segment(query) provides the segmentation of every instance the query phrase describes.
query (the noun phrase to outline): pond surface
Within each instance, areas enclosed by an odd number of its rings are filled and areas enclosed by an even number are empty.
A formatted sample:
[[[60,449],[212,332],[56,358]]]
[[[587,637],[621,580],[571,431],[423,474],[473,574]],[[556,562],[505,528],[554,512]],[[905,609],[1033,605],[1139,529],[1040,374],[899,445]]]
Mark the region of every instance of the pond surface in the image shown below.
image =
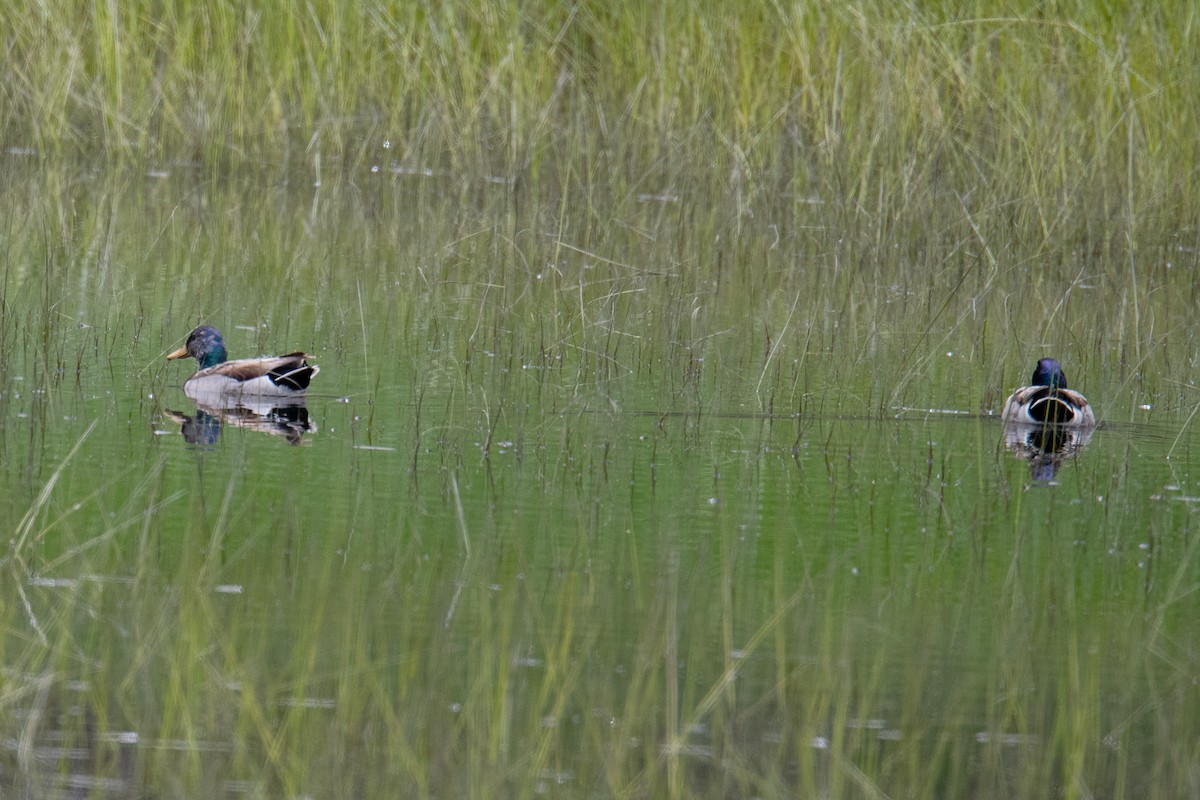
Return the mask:
[[[893,282],[838,272],[831,256],[785,225],[791,210],[729,245],[720,202],[707,209],[659,195],[578,198],[465,178],[374,172],[329,187],[257,176],[211,181],[187,167],[150,174],[58,171],[12,162],[2,199],[4,270],[0,387],[4,560],[0,782],[30,796],[362,797],[423,796],[1183,797],[1196,795],[1200,473],[1190,376],[1143,377],[1072,338],[1013,337],[995,318],[1018,294],[1019,276],[941,305],[919,299],[961,279],[895,264]],[[163,360],[197,323],[222,328],[232,357],[305,349],[322,368],[304,407],[229,413],[195,407],[180,388],[195,363]],[[1050,467],[1023,459],[993,414],[1044,354],[1057,355],[1105,424]],[[1094,312],[1066,311],[1054,325],[1085,327]],[[1179,313],[1164,290],[1162,315]]]

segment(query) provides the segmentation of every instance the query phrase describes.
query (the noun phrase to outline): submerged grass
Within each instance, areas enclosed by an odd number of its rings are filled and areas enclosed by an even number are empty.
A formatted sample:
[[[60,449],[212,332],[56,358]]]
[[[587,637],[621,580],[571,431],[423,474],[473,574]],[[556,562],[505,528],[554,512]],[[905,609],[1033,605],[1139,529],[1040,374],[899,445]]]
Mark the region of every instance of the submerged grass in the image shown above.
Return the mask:
[[[459,468],[463,491],[490,497],[465,511],[475,537],[470,556],[454,534],[454,504],[364,506],[348,525],[342,511],[298,488],[286,497],[300,514],[287,538],[247,513],[262,495],[221,485],[207,504],[197,495],[145,553],[106,542],[83,563],[104,573],[29,586],[27,602],[51,637],[50,648],[21,641],[22,612],[5,602],[6,685],[0,717],[29,741],[16,786],[48,791],[56,778],[33,767],[54,742],[72,741],[77,755],[61,757],[72,779],[107,780],[118,797],[149,787],[197,795],[232,779],[255,795],[326,793],[335,796],[533,794],[657,796],[1088,796],[1099,786],[1120,786],[1128,797],[1189,795],[1195,664],[1182,640],[1191,628],[1184,586],[1196,549],[1175,533],[1156,557],[1190,566],[1170,570],[1161,587],[1141,587],[1143,550],[1118,538],[1145,510],[1122,512],[1060,494],[943,492],[943,499],[914,506],[908,498],[938,488],[919,476],[925,453],[905,442],[890,451],[903,481],[855,480],[879,474],[842,454],[871,448],[893,430],[831,423],[824,448],[795,459],[768,431],[752,451],[729,450],[715,485],[703,485],[711,466],[693,458],[647,482],[655,457],[649,443],[616,453],[607,480],[599,463],[558,494],[491,491],[484,466]],[[943,431],[945,461],[976,463],[960,442],[985,420]],[[1068,510],[1075,518],[1039,538],[1000,534],[1006,525],[1035,526]],[[314,460],[287,469],[295,487],[311,487],[321,472]],[[819,521],[782,526],[802,506],[818,509]],[[797,480],[795,473],[824,472],[832,461],[837,481]],[[115,577],[145,563],[154,567],[132,585]],[[364,466],[355,482],[370,486],[387,474]],[[533,460],[508,468],[520,478],[540,471]],[[677,441],[672,422],[655,437]],[[212,547],[218,529],[228,546]]]

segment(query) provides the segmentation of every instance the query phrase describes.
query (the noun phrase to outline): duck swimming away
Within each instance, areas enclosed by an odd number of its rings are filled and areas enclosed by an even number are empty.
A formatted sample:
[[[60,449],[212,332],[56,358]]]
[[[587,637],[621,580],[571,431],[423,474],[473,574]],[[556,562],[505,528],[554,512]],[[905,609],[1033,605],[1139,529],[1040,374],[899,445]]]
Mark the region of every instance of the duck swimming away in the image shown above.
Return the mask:
[[[1016,389],[1006,402],[1001,415],[1002,422],[1077,427],[1094,427],[1096,423],[1094,414],[1087,399],[1081,394],[1068,388],[1066,377],[1059,362],[1051,357],[1039,360],[1032,377],[1031,385]]]
[[[319,367],[307,363],[308,355],[303,352],[296,352],[284,355],[232,360],[227,360],[227,351],[220,331],[210,326],[200,326],[190,333],[183,347],[167,355],[168,360],[192,357],[199,362],[199,370],[189,377],[183,385],[185,394],[194,399],[199,398],[236,395],[271,397],[302,397],[308,389],[311,380],[319,371]]]

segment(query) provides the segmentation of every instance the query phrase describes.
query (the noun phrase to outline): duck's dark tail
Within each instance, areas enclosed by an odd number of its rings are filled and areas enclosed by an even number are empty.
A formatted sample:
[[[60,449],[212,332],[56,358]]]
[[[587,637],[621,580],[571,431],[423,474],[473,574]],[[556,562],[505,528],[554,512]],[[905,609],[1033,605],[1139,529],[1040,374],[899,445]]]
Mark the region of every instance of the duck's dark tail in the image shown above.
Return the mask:
[[[299,391],[307,390],[311,380],[319,371],[319,367],[315,365],[309,365],[300,357],[269,372],[268,376],[272,383],[279,387]]]
[[[1028,414],[1035,420],[1046,425],[1065,424],[1073,422],[1076,417],[1076,411],[1072,404],[1059,395],[1058,391],[1052,387],[1046,387],[1044,391],[1040,391],[1029,401]]]

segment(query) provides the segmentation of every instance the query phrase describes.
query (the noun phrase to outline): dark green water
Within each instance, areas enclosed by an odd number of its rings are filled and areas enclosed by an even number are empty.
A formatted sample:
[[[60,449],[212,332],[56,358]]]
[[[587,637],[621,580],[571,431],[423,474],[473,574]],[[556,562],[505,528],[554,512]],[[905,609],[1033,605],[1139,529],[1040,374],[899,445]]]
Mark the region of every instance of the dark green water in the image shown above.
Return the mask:
[[[1122,365],[1079,303],[1056,316],[1048,343],[996,323],[1022,289],[1015,271],[969,296],[938,293],[963,281],[897,262],[847,274],[797,232],[764,223],[729,245],[723,207],[622,196],[589,211],[565,197],[482,180],[371,173],[318,189],[300,180],[208,179],[184,167],[168,175],[69,173],[10,164],[4,208],[0,393],[4,551],[0,782],[30,796],[480,796],[1179,797],[1196,795],[1198,453],[1186,372],[1147,375]],[[162,360],[201,321],[222,328],[234,357],[306,349],[320,365],[302,436],[293,417],[282,435],[201,415],[179,388],[194,364]],[[1049,345],[1107,423],[1048,480],[1009,450],[995,412]],[[1138,314],[1175,320],[1178,295],[1161,291]],[[1141,363],[1188,363],[1182,349]]]

